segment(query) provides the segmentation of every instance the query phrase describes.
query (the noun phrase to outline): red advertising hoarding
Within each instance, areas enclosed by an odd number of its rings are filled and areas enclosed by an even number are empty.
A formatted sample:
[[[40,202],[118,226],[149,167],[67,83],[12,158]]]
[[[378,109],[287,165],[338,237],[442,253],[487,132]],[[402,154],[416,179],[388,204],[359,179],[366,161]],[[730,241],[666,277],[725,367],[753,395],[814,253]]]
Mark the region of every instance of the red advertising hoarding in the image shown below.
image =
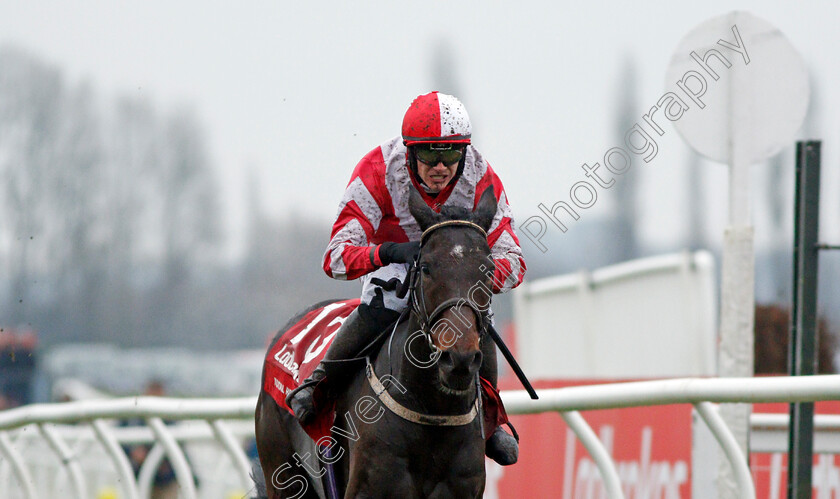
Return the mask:
[[[787,497],[787,452],[777,452],[775,453],[752,453],[750,464],[756,487],[757,498],[764,499],[782,499]],[[819,454],[814,456],[812,468],[812,497],[818,499],[829,499],[840,498],[840,455],[830,454]],[[753,404],[753,412],[760,413],[788,413],[789,404],[773,403],[775,404]],[[816,414],[840,414],[840,401],[816,402],[815,407]]]
[[[583,416],[601,440],[614,460],[626,499],[692,498],[692,406],[688,404],[671,405],[582,412]],[[520,435],[520,460],[515,466],[501,467],[488,460],[485,499],[523,497],[573,499],[606,498],[599,471],[587,452],[557,413],[510,417]],[[786,457],[784,453],[766,454],[753,453],[750,458],[758,499],[780,499],[786,497]],[[814,457],[813,498],[840,498],[840,459],[834,455],[819,455]],[[534,385],[540,389],[591,384],[596,382],[566,381],[539,382]],[[787,404],[754,404],[754,412],[787,413]],[[817,413],[840,414],[840,402],[817,403]],[[509,379],[502,383],[503,389],[519,389],[515,382]]]
[[[581,413],[613,456],[626,498],[690,498],[691,438],[691,405],[678,405],[610,410],[588,411]],[[520,435],[520,461],[514,466],[502,467],[488,461],[485,498],[516,498],[523,497],[568,499],[605,497],[599,471],[587,452],[563,421],[558,413],[510,417]],[[570,382],[537,382],[537,388],[556,388],[594,383],[577,381]],[[506,389],[515,389],[515,384],[505,384]]]

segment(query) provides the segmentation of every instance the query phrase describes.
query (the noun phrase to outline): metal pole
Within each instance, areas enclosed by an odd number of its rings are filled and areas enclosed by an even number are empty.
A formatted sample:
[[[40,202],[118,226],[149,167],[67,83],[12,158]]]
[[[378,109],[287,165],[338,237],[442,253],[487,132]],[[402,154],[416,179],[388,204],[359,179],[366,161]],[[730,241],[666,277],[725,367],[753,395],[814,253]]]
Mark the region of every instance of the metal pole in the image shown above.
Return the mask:
[[[754,229],[752,219],[752,192],[751,165],[756,158],[751,146],[756,143],[756,129],[749,124],[751,109],[747,102],[752,102],[750,76],[747,66],[733,65],[729,74],[727,99],[729,132],[727,157],[729,164],[729,217],[724,236],[721,266],[720,329],[718,348],[718,376],[723,377],[746,377],[754,375],[755,254],[754,247]],[[719,408],[720,415],[731,430],[743,456],[749,460],[749,421],[751,406],[747,404],[724,404]],[[720,451],[717,481],[718,498],[725,499],[739,497],[737,479],[727,461],[726,454]],[[739,13],[733,12],[728,17],[730,26],[735,24]]]
[[[817,372],[817,336],[816,332],[819,207],[820,183],[820,141],[801,141],[797,143],[794,229],[793,303],[788,362],[791,376],[812,375]],[[790,407],[788,487],[788,499],[810,499],[812,490],[813,430],[814,403],[792,403]]]

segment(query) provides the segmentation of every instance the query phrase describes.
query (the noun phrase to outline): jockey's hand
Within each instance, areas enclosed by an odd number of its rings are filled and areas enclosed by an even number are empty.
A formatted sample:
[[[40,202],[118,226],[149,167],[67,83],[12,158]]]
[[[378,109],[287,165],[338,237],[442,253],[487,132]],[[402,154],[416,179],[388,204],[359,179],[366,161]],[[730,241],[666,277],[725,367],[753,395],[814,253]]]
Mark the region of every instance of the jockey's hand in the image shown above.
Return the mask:
[[[388,281],[387,282],[379,278],[371,278],[370,281],[373,284],[385,290],[390,291],[394,291],[398,289],[398,287],[402,287],[403,282],[396,278],[393,278]]]
[[[384,266],[393,263],[411,263],[419,255],[420,249],[420,241],[400,243],[387,242],[380,245],[379,252],[379,257]]]

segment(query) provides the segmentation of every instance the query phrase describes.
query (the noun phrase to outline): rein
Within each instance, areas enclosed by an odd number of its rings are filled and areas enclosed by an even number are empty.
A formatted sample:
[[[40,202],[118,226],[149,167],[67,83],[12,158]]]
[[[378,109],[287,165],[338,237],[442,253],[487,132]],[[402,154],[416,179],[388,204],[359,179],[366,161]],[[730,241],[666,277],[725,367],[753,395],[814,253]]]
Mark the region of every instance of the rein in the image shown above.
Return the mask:
[[[433,415],[420,413],[407,408],[395,400],[388,392],[377,376],[369,357],[366,357],[366,377],[377,398],[394,414],[408,421],[419,424],[434,426],[462,426],[472,423],[478,414],[482,412],[482,399],[480,381],[476,375],[476,398],[469,412],[458,415]],[[435,350],[430,327],[445,310],[460,305],[467,305],[475,314],[480,335],[486,331],[487,323],[486,314],[468,299],[461,297],[455,297],[444,300],[431,313],[428,313],[423,291],[422,279],[418,256],[413,262],[406,280],[408,285],[399,295],[405,296],[407,291],[412,307],[419,320],[421,328],[431,348]],[[432,232],[440,228],[454,225],[469,227],[478,231],[486,238],[486,231],[477,224],[462,220],[447,220],[428,227],[421,235],[421,250],[427,236]],[[484,435],[484,417],[480,417],[482,435]]]

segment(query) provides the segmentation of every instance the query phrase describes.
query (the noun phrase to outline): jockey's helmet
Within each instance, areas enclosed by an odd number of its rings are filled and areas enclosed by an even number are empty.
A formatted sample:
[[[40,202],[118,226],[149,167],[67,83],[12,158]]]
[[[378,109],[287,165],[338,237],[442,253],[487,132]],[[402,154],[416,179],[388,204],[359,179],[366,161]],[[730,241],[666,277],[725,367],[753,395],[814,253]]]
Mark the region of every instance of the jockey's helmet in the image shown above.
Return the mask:
[[[471,123],[465,107],[456,97],[435,91],[430,93],[418,96],[411,104],[404,117],[402,128],[402,135],[405,146],[410,146],[419,144],[440,142],[458,144],[471,144]]]

